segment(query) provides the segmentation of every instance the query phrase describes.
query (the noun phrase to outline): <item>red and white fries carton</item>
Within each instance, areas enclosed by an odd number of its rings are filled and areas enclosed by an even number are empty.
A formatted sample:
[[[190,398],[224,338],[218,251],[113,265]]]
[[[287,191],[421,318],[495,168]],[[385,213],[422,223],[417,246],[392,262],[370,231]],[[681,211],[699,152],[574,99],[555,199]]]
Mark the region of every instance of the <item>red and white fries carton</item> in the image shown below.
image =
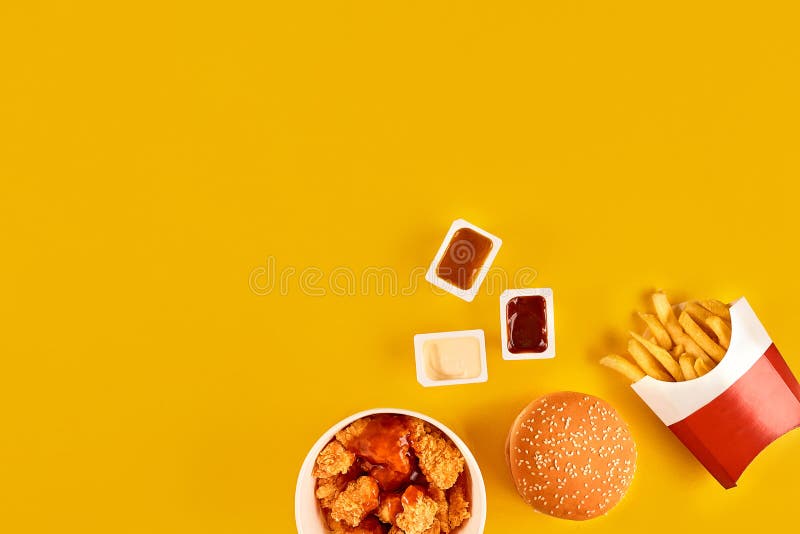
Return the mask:
[[[745,298],[740,298],[730,307],[732,334],[729,349],[720,363],[704,376],[686,382],[663,382],[647,376],[631,385],[636,392],[708,470],[726,488],[736,487],[736,482],[747,466],[771,442],[800,425],[800,385]]]

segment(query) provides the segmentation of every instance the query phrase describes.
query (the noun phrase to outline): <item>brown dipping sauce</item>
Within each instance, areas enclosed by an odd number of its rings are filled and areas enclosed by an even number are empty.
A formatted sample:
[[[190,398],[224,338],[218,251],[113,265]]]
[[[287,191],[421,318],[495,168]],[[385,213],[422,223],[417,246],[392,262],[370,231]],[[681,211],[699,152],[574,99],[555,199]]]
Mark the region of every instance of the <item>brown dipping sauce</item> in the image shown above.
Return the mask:
[[[420,498],[426,495],[425,490],[419,487],[414,485],[409,485],[403,493],[401,499],[402,505],[405,507],[418,502]]]
[[[542,353],[548,348],[547,335],[546,302],[545,296],[519,296],[509,300],[506,307],[507,341],[509,352],[516,354],[521,353]]]
[[[436,273],[438,277],[463,290],[467,290],[473,286],[476,277],[487,258],[493,246],[492,240],[469,228],[461,228],[454,233],[447,248],[438,265]]]
[[[362,433],[348,445],[348,449],[366,461],[367,465],[362,465],[362,469],[377,480],[382,490],[392,492],[410,483],[428,485],[418,468],[416,458],[411,454],[409,441],[410,429],[407,418],[397,415],[381,414],[372,418]]]
[[[379,464],[393,471],[410,474],[411,470],[411,465],[409,449],[410,445],[409,440],[410,429],[405,419],[394,415],[381,414],[372,418],[361,434],[349,444],[349,449],[356,454],[374,464]]]

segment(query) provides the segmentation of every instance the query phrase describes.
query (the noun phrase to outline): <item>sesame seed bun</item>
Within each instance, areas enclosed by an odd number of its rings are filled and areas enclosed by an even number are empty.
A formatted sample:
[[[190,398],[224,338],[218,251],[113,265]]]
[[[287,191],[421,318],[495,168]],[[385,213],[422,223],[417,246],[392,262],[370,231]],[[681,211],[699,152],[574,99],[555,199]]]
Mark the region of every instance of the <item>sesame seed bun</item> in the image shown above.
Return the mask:
[[[607,402],[589,395],[573,392],[557,392],[539,398],[531,403],[521,412],[512,425],[506,445],[506,457],[517,489],[524,501],[540,512],[564,519],[585,520],[604,515],[622,499],[633,478],[636,460],[636,447],[627,425]]]

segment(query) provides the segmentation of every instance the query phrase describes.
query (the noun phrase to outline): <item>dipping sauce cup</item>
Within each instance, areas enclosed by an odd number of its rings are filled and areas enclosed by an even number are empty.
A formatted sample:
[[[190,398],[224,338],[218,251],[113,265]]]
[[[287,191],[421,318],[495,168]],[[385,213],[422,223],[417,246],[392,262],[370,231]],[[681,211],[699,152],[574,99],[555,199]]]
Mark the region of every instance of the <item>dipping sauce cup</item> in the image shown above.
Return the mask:
[[[507,360],[546,359],[555,357],[555,339],[553,297],[552,288],[528,288],[526,289],[513,289],[504,291],[500,298],[502,357]]]
[[[486,382],[488,378],[486,359],[485,339],[483,330],[473,330],[457,331],[422,334],[415,335],[414,340],[417,379],[419,383],[426,387]]]
[[[468,302],[472,301],[477,293],[502,244],[501,239],[462,219],[453,222],[426,274],[426,280],[435,286],[445,290]]]

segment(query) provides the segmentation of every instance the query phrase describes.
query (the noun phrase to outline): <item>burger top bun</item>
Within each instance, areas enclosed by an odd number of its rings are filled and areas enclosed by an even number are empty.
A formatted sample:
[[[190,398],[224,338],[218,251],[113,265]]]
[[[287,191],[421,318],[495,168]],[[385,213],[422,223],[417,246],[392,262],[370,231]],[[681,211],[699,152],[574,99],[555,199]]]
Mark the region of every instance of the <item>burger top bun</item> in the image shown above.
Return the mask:
[[[516,487],[523,499],[536,510],[562,519],[585,520],[604,515],[620,501],[629,487],[635,471],[636,455],[635,443],[626,424],[608,403],[596,397],[577,392],[557,392],[539,398],[528,405],[518,416],[511,427],[506,446],[506,455]]]

